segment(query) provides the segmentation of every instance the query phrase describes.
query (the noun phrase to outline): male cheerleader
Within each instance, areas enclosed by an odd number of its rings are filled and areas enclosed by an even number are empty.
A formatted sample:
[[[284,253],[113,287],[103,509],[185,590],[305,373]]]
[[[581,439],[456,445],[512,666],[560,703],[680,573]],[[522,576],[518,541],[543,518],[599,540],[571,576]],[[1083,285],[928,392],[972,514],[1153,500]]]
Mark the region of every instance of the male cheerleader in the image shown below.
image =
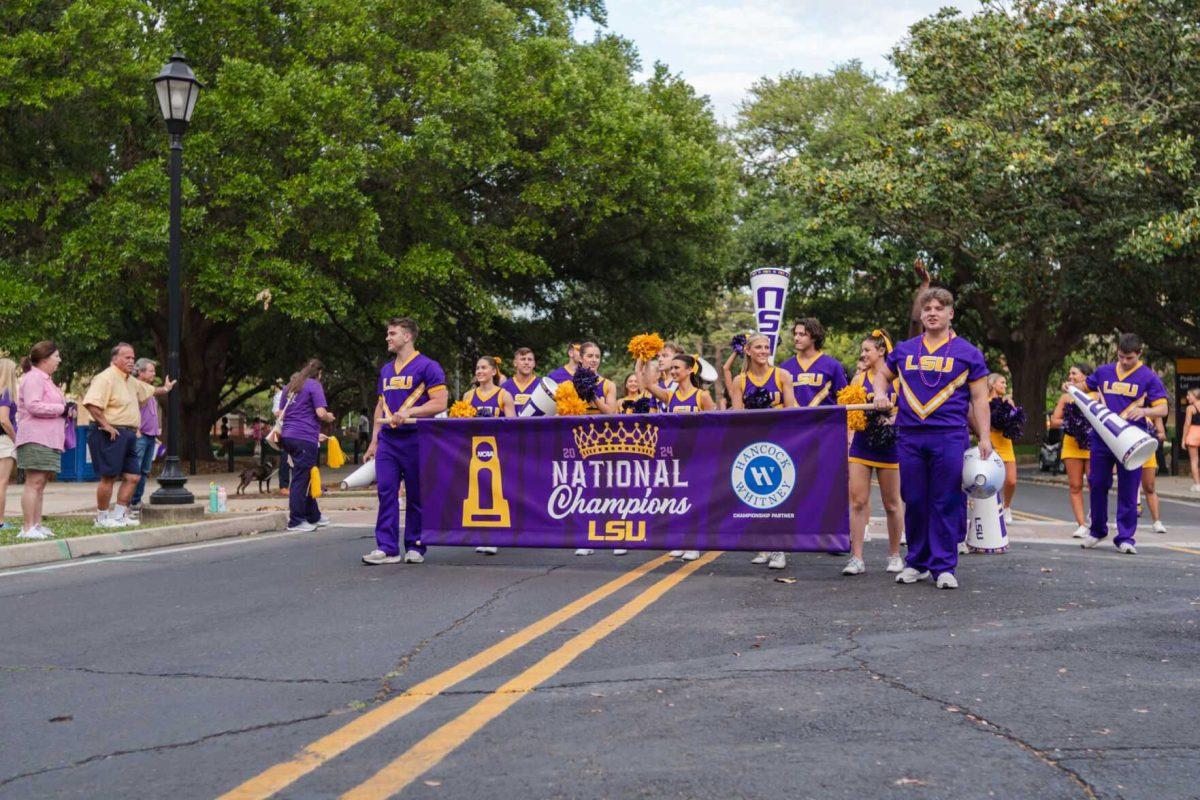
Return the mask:
[[[513,360],[514,374],[503,382],[500,386],[512,396],[517,417],[522,416],[522,412],[530,402],[532,395],[532,389],[537,385],[538,377],[534,372],[536,364],[533,351],[527,347],[521,347],[515,351]],[[542,416],[541,412],[534,407],[531,416]]]
[[[378,547],[361,559],[365,564],[422,563],[426,549],[421,542],[421,513],[418,448],[416,426],[408,420],[435,416],[447,408],[448,395],[443,368],[438,363],[416,351],[413,344],[420,330],[415,320],[406,317],[389,319],[387,326],[386,339],[388,350],[396,356],[382,367],[378,384],[379,397],[375,411],[373,436],[364,460],[376,459],[376,479],[379,504],[375,534]],[[399,519],[397,498],[401,481],[405,484],[407,499],[404,534],[405,551],[402,556],[399,547]]]
[[[793,391],[797,406],[806,407],[825,405],[836,405],[838,392],[848,384],[844,368],[836,359],[821,352],[826,334],[820,322],[814,318],[801,318],[793,324],[793,339],[796,355],[782,364],[781,368],[791,376]]]
[[[552,371],[547,377],[557,383],[570,382],[581,363],[581,349],[583,344],[583,340],[571,340],[568,347],[567,354],[567,362],[562,366]]]
[[[1143,343],[1138,335],[1126,332],[1119,337],[1117,362],[1100,366],[1086,378],[1087,389],[1099,392],[1099,400],[1109,410],[1132,422],[1162,418],[1169,413],[1165,389],[1159,377],[1140,361]],[[1093,548],[1107,536],[1108,505],[1107,496],[1112,484],[1114,466],[1117,471],[1117,533],[1113,543],[1120,553],[1136,554],[1135,537],[1138,517],[1137,496],[1142,477],[1141,468],[1126,469],[1122,466],[1097,432],[1093,428],[1090,439],[1090,468],[1089,477],[1091,517],[1090,532],[1081,544],[1082,548]]]
[[[674,392],[678,384],[670,377],[673,361],[682,351],[677,343],[668,340],[663,345],[656,359],[645,364],[643,374],[645,382],[642,388],[648,391],[652,385],[668,393]],[[668,406],[660,400],[656,400],[659,410],[666,411]]]
[[[911,584],[934,575],[938,589],[958,588],[954,572],[957,562],[957,543],[964,525],[966,496],[961,487],[963,455],[969,446],[968,417],[972,418],[979,433],[980,456],[989,459],[992,453],[987,385],[987,364],[979,350],[953,332],[954,302],[952,293],[940,287],[927,290],[921,297],[923,335],[899,343],[872,376],[875,405],[881,409],[889,408],[888,383],[899,379],[899,411],[897,416],[901,494],[905,507],[905,523],[908,546],[905,568],[897,575],[897,583]]]

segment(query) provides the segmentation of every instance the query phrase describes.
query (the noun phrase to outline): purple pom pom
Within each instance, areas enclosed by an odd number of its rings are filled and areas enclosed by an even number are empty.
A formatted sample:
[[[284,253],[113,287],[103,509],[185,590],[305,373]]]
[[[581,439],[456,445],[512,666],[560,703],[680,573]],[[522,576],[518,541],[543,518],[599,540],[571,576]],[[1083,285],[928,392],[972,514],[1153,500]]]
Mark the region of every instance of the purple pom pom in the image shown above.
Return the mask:
[[[1086,448],[1092,427],[1078,407],[1073,401],[1064,406],[1062,431],[1071,437]]]
[[[652,405],[652,400],[648,397],[641,397],[635,400],[623,400],[622,405],[626,413],[641,414],[646,414],[651,413]]]
[[[752,390],[744,395],[744,408],[750,410],[759,410],[771,408],[773,404],[771,392],[763,387],[756,387]]]
[[[731,343],[732,350],[739,356],[744,356],[744,347],[748,337],[746,334],[739,333],[732,338]]]
[[[998,431],[1006,438],[1013,440],[1017,440],[1021,438],[1026,420],[1026,415],[1022,408],[1014,406],[1002,398],[994,398],[989,402],[992,429]]]
[[[884,411],[867,412],[867,426],[864,432],[867,445],[871,450],[887,450],[893,447],[896,441],[896,430],[894,426],[889,424],[890,412]]]
[[[599,386],[600,377],[593,371],[584,367],[579,367],[572,378],[572,382],[579,397],[585,402],[593,402],[596,397]]]

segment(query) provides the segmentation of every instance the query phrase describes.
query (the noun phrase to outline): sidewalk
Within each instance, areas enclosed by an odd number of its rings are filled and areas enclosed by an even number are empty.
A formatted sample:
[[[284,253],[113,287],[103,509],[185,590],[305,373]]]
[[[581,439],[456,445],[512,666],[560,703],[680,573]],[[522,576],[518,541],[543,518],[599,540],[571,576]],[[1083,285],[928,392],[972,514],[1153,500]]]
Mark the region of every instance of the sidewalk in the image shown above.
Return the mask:
[[[1156,479],[1155,488],[1160,496],[1178,500],[1189,500],[1200,503],[1200,493],[1188,491],[1192,484],[1190,477],[1170,476],[1159,474]],[[1018,481],[1066,486],[1068,482],[1066,474],[1054,474],[1042,471],[1035,466],[1027,467],[1023,465],[1018,468]]]

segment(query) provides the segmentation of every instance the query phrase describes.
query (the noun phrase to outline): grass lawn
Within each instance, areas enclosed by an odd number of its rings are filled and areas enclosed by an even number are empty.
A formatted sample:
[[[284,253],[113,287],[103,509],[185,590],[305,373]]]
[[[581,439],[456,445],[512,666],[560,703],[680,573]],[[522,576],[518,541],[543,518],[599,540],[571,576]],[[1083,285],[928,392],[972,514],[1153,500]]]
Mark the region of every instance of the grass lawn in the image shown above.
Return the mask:
[[[90,535],[123,531],[132,531],[162,526],[153,524],[143,524],[139,526],[117,529],[96,528],[91,517],[86,518],[69,516],[46,516],[42,523],[56,534],[54,539],[72,538]],[[6,517],[6,527],[0,530],[0,546],[25,543],[39,540],[16,539],[21,527],[21,517]]]

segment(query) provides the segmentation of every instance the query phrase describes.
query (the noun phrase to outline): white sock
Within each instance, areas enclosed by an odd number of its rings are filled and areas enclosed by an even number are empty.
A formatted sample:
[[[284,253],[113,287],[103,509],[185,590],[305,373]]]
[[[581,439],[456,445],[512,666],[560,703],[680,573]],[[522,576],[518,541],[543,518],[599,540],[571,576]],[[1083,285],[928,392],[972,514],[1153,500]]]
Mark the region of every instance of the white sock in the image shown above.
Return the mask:
[[[121,519],[127,517],[127,507],[120,504],[116,504],[113,513],[113,519]]]
[[[104,520],[110,518],[110,513],[111,513],[109,509],[98,509],[97,516],[98,521]]]

